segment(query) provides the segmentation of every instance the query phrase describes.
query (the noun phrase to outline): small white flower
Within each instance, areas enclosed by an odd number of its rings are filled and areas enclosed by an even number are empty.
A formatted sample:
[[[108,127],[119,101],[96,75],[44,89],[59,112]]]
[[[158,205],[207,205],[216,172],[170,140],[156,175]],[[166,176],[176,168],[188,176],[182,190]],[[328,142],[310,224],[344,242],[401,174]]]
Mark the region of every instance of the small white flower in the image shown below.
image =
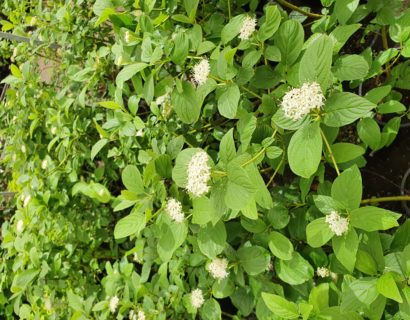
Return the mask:
[[[139,310],[137,314],[137,320],[144,320],[146,319],[144,311],[140,310]]]
[[[210,71],[210,65],[208,60],[206,59],[202,59],[200,62],[193,67],[193,77],[195,81],[198,85],[202,85],[203,84],[207,81]]]
[[[330,270],[328,268],[324,267],[318,267],[316,271],[316,273],[318,276],[323,278],[331,276],[330,275]]]
[[[144,134],[144,133],[143,129],[139,129],[136,133],[137,138],[138,137],[142,137]]]
[[[165,94],[156,98],[155,102],[158,106],[164,104],[168,99],[169,101],[169,94],[167,94],[169,93]]]
[[[349,222],[348,218],[344,218],[339,215],[336,211],[332,211],[329,215],[327,215],[325,220],[328,224],[330,229],[338,236],[340,236],[344,234],[348,231]]]
[[[248,17],[245,18],[241,27],[239,37],[242,40],[248,40],[251,36],[252,34],[255,30],[257,21],[256,18],[248,16]]]
[[[284,112],[284,116],[295,121],[300,119],[309,114],[311,110],[321,108],[324,104],[325,98],[323,94],[319,84],[315,82],[311,83],[305,83],[299,88],[295,88],[291,90],[286,93],[282,100],[281,106]]]
[[[28,195],[24,197],[23,206],[23,207],[27,207],[27,206],[31,200],[31,196],[29,195]]]
[[[16,233],[19,234],[23,232],[24,228],[24,224],[23,220],[19,219],[21,220],[18,220],[16,227]]]
[[[205,194],[209,191],[208,181],[210,180],[211,174],[210,167],[208,163],[208,157],[207,153],[203,151],[199,151],[192,157],[188,164],[187,173],[187,183],[186,188],[188,192],[192,193],[195,197],[199,197]]]
[[[52,127],[51,130],[50,129],[52,135],[55,135],[57,132],[57,128],[56,127]]]
[[[24,153],[26,153],[27,149],[26,151],[26,146],[24,145],[21,146],[21,151]]]
[[[191,302],[192,306],[196,309],[199,309],[203,304],[205,300],[204,299],[202,290],[197,288],[191,292]]]
[[[183,222],[184,218],[184,215],[182,211],[182,205],[178,200],[171,198],[167,201],[166,210],[171,219],[176,222],[179,223]]]
[[[134,310],[131,310],[129,313],[129,320],[137,320],[137,316]]]
[[[140,262],[139,258],[138,253],[135,252],[133,255],[133,261],[136,262]]]
[[[47,169],[48,163],[46,159],[44,159],[41,163],[41,167],[43,170]]]
[[[46,297],[44,301],[44,307],[47,311],[51,311],[52,309],[52,305],[50,297]]]
[[[208,265],[207,270],[211,273],[212,277],[218,280],[224,279],[224,278],[228,277],[229,273],[227,270],[228,262],[225,258],[216,258]]]
[[[113,296],[113,298],[112,296],[109,302],[109,310],[110,308],[111,313],[115,313],[119,302],[119,298],[117,296]]]

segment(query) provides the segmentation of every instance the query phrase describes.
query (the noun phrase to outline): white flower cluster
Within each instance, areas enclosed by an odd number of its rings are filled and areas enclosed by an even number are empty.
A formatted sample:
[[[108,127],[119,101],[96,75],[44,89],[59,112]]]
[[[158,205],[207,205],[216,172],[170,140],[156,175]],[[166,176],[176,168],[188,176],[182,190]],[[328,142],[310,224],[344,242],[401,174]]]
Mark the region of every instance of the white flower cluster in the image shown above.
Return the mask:
[[[193,76],[194,80],[198,85],[202,85],[203,84],[207,81],[210,71],[210,65],[208,60],[206,59],[202,59],[200,62],[193,67]]]
[[[321,108],[324,104],[325,98],[323,94],[319,84],[315,82],[311,83],[305,83],[299,88],[295,88],[286,93],[282,101],[281,106],[284,112],[285,117],[296,121],[302,118],[310,112],[311,110]]]
[[[21,220],[18,220],[16,227],[16,232],[17,234],[21,234],[23,232],[24,228],[24,224],[23,220],[19,219]]]
[[[252,34],[255,30],[257,21],[256,18],[254,18],[249,16],[244,19],[244,20],[241,27],[239,37],[242,40],[248,40],[251,36]]]
[[[187,183],[186,187],[187,191],[193,194],[194,196],[199,197],[205,194],[209,191],[208,181],[210,180],[211,174],[210,167],[208,163],[208,157],[207,153],[203,151],[199,151],[192,157],[188,164],[187,173]]]
[[[216,258],[208,265],[207,269],[211,274],[214,279],[221,280],[227,277],[228,277],[229,273],[227,270],[228,262],[225,258]]]
[[[325,278],[330,276],[330,270],[328,268],[324,267],[318,267],[316,271],[316,274],[320,277]]]
[[[328,223],[330,229],[338,236],[340,236],[344,234],[348,231],[349,222],[348,218],[344,218],[339,215],[336,211],[332,211],[329,215],[326,216],[326,223]]]
[[[134,312],[136,311],[132,310],[129,313],[129,319],[132,320],[145,320],[145,315],[144,311],[140,310],[136,313]]]
[[[204,299],[202,290],[197,288],[191,292],[191,302],[192,306],[196,309],[199,309],[203,304],[205,300]]]
[[[115,313],[119,302],[119,298],[117,296],[113,296],[113,298],[112,296],[109,302],[109,310],[110,308],[111,313]]]
[[[167,203],[166,208],[166,210],[171,219],[176,222],[179,223],[183,222],[184,219],[184,215],[182,211],[182,204],[177,200],[173,198],[170,198]]]

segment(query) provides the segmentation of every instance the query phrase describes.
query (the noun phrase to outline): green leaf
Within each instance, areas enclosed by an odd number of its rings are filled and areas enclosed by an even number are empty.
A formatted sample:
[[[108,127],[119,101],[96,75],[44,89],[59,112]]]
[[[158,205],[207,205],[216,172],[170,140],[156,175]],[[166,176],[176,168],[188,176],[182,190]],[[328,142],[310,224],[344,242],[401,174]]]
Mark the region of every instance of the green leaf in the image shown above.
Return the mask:
[[[275,5],[269,5],[265,7],[265,19],[258,32],[258,37],[260,41],[264,41],[272,37],[278,29],[281,21],[281,15],[279,10],[277,6]]]
[[[93,145],[93,146],[91,150],[91,159],[92,161],[95,157],[100,151],[109,141],[108,139],[102,139]]]
[[[176,113],[183,123],[191,124],[197,121],[200,115],[201,110],[202,102],[196,93],[195,89],[193,87],[190,83],[186,81],[182,81],[182,93],[175,89],[171,95],[171,99],[172,105]]]
[[[178,186],[182,188],[185,188],[187,183],[187,171],[188,165],[191,159],[196,153],[201,151],[201,149],[197,148],[188,148],[181,151],[176,158],[175,163],[175,165],[172,171],[172,178],[177,185]]]
[[[325,220],[325,217],[323,217],[315,220],[308,224],[306,230],[307,241],[310,246],[314,248],[322,247],[324,245],[334,236],[334,232],[330,229],[328,224]]]
[[[179,32],[176,36],[173,42],[174,42],[174,48],[170,57],[173,62],[178,65],[183,65],[188,55],[189,47],[189,40],[187,35],[183,32]]]
[[[275,114],[273,115],[272,120],[275,124],[277,126],[280,128],[288,130],[296,130],[305,125],[310,121],[310,117],[306,116],[300,119],[295,121],[291,119],[284,116],[284,112],[282,108],[279,108]]]
[[[133,192],[137,194],[144,194],[145,192],[144,186],[141,175],[139,171],[136,166],[132,165],[127,165],[122,172],[122,180],[124,185],[128,190]]]
[[[272,69],[272,68],[266,65],[262,65],[264,66],[259,66],[255,68],[255,73],[251,81],[251,85],[259,89],[268,89],[272,88],[278,84],[281,80],[281,78],[278,73],[273,70]]]
[[[318,195],[314,195],[313,198],[315,204],[318,209],[322,212],[326,214],[330,214],[333,211],[340,211],[346,208],[345,207],[345,206],[339,202],[328,196]]]
[[[333,48],[333,44],[330,38],[325,34],[320,35],[310,42],[300,61],[299,78],[300,83],[311,82],[318,82],[324,92],[329,88],[332,80],[331,69]]]
[[[304,30],[300,22],[290,19],[281,24],[278,31],[275,36],[275,44],[279,49],[281,53],[281,64],[285,65],[290,66],[295,63],[302,49],[304,38]]]
[[[350,221],[351,225],[355,227],[369,232],[374,231],[382,230],[386,230],[399,225],[397,221],[401,215],[391,211],[376,207],[370,206],[359,208],[351,211],[350,216]]]
[[[379,126],[375,120],[371,118],[363,118],[358,122],[357,127],[357,131],[359,136],[362,141],[369,145],[372,150],[376,150],[379,147],[381,139],[381,134]]]
[[[272,231],[269,235],[268,240],[269,238],[269,247],[274,256],[278,257],[280,259],[284,260],[288,260],[292,259],[292,257],[294,250],[293,246],[289,239],[287,237],[280,233],[275,231]]]
[[[293,172],[301,177],[308,178],[316,172],[320,162],[322,150],[322,139],[320,133],[319,122],[313,122],[298,129],[291,139],[288,148],[288,158],[290,167]]]
[[[352,24],[350,25],[345,25],[337,26],[329,35],[333,42],[333,54],[337,54],[344,45],[349,38],[360,28],[361,24]]]
[[[233,136],[233,128],[231,128],[224,136],[221,141],[220,143],[219,150],[219,156],[220,160],[226,164],[230,161],[234,159],[236,156],[236,151],[235,144]]]
[[[374,88],[367,92],[364,97],[374,104],[378,103],[390,93],[392,88],[390,85],[384,85],[386,86],[382,86]]]
[[[160,238],[157,245],[157,251],[159,256],[163,262],[169,261],[172,257],[176,249],[184,243],[187,235],[187,226],[183,223],[173,223],[171,226],[166,223],[162,223],[160,234]]]
[[[382,104],[377,107],[378,112],[382,114],[397,113],[405,112],[406,110],[406,108],[401,102],[393,100],[391,100],[387,102]]]
[[[366,115],[374,108],[377,106],[366,99],[349,92],[342,92],[340,93],[336,93],[330,96],[327,100],[324,108],[325,112],[324,121],[325,124],[331,127],[340,127],[349,124]]]
[[[344,163],[352,160],[364,154],[365,153],[365,149],[361,146],[349,143],[347,143],[341,142],[343,143],[338,143],[331,145],[331,149],[336,162],[337,163]],[[330,156],[328,154],[328,161],[331,162]]]
[[[362,196],[362,180],[360,172],[356,165],[348,169],[347,169],[338,176],[333,183],[331,191],[332,198],[342,204],[348,209],[352,210],[358,208],[360,204]]]
[[[387,298],[397,301],[397,302],[402,304],[403,300],[398,289],[397,285],[391,272],[388,272],[384,274],[377,280],[376,288],[377,287],[378,292]]]
[[[220,320],[221,318],[221,312],[220,305],[215,299],[211,298],[212,299],[207,299],[203,305],[200,310],[201,319],[206,320]]]
[[[144,228],[146,224],[145,214],[138,212],[134,212],[119,220],[116,224],[114,230],[114,235],[115,239],[119,239],[127,237],[133,234],[139,234]]]
[[[355,11],[359,4],[359,0],[336,0],[336,3],[334,9],[334,14],[341,24],[346,24],[347,20],[348,21]]]
[[[120,88],[122,88],[124,82],[130,79],[135,75],[144,69],[149,65],[141,62],[137,62],[126,66],[119,72],[116,78],[116,85]]]
[[[237,85],[233,83],[233,85],[226,86],[221,94],[218,99],[218,110],[220,114],[226,118],[230,119],[234,119],[236,115],[239,101],[240,97],[240,91]]]
[[[298,319],[299,315],[298,309],[296,304],[287,300],[281,296],[265,292],[262,292],[261,295],[264,302],[269,309],[278,317],[285,319]]]
[[[281,280],[291,285],[298,285],[303,283],[309,280],[313,277],[314,273],[313,267],[297,252],[295,251],[291,260],[281,260],[279,259],[275,260],[275,269],[278,276]]]
[[[341,307],[342,311],[355,311],[363,306],[370,307],[371,303],[377,299],[378,293],[376,287],[376,279],[372,278],[363,278],[365,279],[355,280],[349,284],[348,288],[343,291],[341,299]]]
[[[228,165],[227,175],[228,173],[228,180],[226,192],[224,199],[227,206],[232,209],[236,210],[240,210],[248,205],[248,202],[252,199],[254,194],[256,190],[255,186],[250,182],[250,179],[245,169],[241,167],[234,164]]]
[[[194,198],[192,201],[193,208],[192,215],[193,213],[192,223],[198,224],[200,225],[204,225],[211,221],[215,211],[212,202],[209,198],[208,198],[204,196],[198,198]]]
[[[241,247],[237,252],[238,257],[240,266],[242,266],[246,273],[252,276],[259,274],[267,270],[270,260],[270,256],[267,250],[261,247],[257,246],[252,246],[250,247]]]
[[[375,261],[371,255],[367,252],[363,250],[360,249],[357,251],[355,268],[361,272],[370,275],[376,275],[377,273],[377,265]]]
[[[334,236],[332,239],[332,244],[334,252],[337,258],[346,269],[351,273],[353,272],[355,266],[356,260],[356,255],[358,248],[359,243],[359,239],[357,233],[352,227],[345,235],[341,236]]]
[[[329,307],[329,283],[322,283],[318,285],[314,287],[313,287],[309,295],[309,302],[312,306],[313,304],[313,309],[315,312],[319,312]]]
[[[225,226],[222,222],[218,222],[215,226],[209,224],[205,227],[200,229],[198,236],[198,246],[201,252],[209,258],[213,259],[224,250],[226,243],[227,234],[226,233]]]
[[[229,22],[229,23],[224,26],[221,32],[221,40],[223,44],[226,44],[239,34],[240,30],[241,27],[244,20],[245,16],[246,15],[242,14],[232,18]]]
[[[369,66],[366,61],[362,56],[358,55],[345,55],[340,57],[336,61],[332,70],[335,77],[342,81],[354,80],[361,79],[365,78],[369,70]]]

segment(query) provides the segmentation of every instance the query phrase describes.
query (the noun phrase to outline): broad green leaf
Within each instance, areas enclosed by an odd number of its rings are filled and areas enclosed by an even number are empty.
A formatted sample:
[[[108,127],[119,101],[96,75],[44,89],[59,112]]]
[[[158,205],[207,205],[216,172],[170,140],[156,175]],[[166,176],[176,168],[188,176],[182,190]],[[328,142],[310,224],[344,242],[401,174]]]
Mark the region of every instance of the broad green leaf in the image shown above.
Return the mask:
[[[295,251],[291,260],[281,260],[279,259],[275,260],[275,269],[278,276],[281,280],[291,285],[298,285],[303,283],[309,280],[313,277],[314,273],[313,267],[297,252]]]
[[[212,202],[209,198],[202,196],[204,197],[194,198],[192,201],[193,208],[192,215],[193,213],[192,223],[198,224],[200,225],[204,225],[211,221],[213,216],[214,216],[214,210]]]
[[[387,102],[382,104],[377,107],[378,112],[382,114],[397,113],[405,112],[406,110],[406,108],[401,102],[393,100],[391,100]]]
[[[398,289],[397,285],[391,272],[388,272],[384,274],[377,280],[377,288],[378,292],[387,298],[397,301],[397,302],[402,304],[403,300]]]
[[[364,154],[365,153],[365,149],[361,146],[349,143],[342,142],[340,143],[336,143],[332,145],[331,144],[331,149],[336,162],[337,163],[344,163],[352,160]],[[331,164],[332,161],[329,155],[328,156],[328,160]]]
[[[128,190],[133,192],[137,194],[141,194],[145,193],[144,186],[141,175],[139,171],[136,166],[132,165],[127,165],[122,172],[122,180],[124,185]]]
[[[355,11],[359,4],[359,0],[336,0],[336,5],[335,3],[333,14],[334,12],[334,14],[341,24],[346,24]]]
[[[258,32],[258,36],[259,40],[264,41],[272,37],[278,29],[281,21],[281,15],[279,10],[277,6],[275,5],[269,5],[265,7],[265,20],[262,24]]]
[[[246,273],[250,275],[256,275],[261,273],[265,271],[269,264],[270,260],[270,256],[267,250],[261,247],[257,246],[253,246],[249,247],[242,247],[237,251],[237,255],[239,260],[239,265],[242,266]]]
[[[360,28],[361,24],[353,24],[349,25],[345,25],[337,26],[329,35],[331,39],[333,42],[333,54],[337,54],[344,45],[349,38]]]
[[[228,207],[232,209],[239,210],[247,206],[248,202],[252,199],[254,194],[256,190],[255,186],[250,182],[250,179],[245,169],[234,164],[228,166],[227,175],[228,173],[228,180],[225,197],[225,203]]]
[[[280,259],[284,260],[288,260],[292,259],[292,257],[294,250],[293,246],[289,239],[287,237],[280,233],[275,231],[272,231],[269,235],[268,240],[269,238],[269,247],[274,256],[278,257]]]
[[[275,124],[277,126],[280,128],[288,130],[296,130],[305,125],[309,122],[310,118],[310,117],[307,116],[295,121],[289,118],[285,117],[284,112],[282,108],[279,108],[274,115],[273,114],[272,120]]]
[[[342,311],[355,311],[364,306],[369,308],[372,302],[376,300],[378,293],[376,287],[376,279],[372,278],[365,278],[363,279],[355,280],[349,284],[349,286],[343,291],[341,299],[341,307]]]
[[[220,320],[221,318],[221,310],[220,305],[215,299],[211,298],[212,299],[207,299],[203,305],[200,310],[201,319],[206,320]]]
[[[141,62],[137,62],[126,66],[119,72],[116,78],[116,85],[121,88],[122,88],[124,82],[130,79],[135,75],[144,69],[149,65]]]
[[[384,85],[386,86],[382,86],[374,88],[367,92],[364,97],[370,101],[371,102],[376,104],[378,103],[390,93],[392,88],[390,85]]]
[[[333,183],[331,191],[332,198],[338,202],[342,204],[348,209],[352,210],[358,208],[360,204],[362,196],[362,180],[360,172],[356,165],[344,171],[337,177]]]
[[[327,283],[322,283],[318,285],[314,287],[313,287],[309,295],[309,302],[312,306],[313,304],[313,309],[315,312],[319,312],[329,307],[329,284]]]
[[[363,250],[359,249],[357,252],[356,259],[356,263],[355,268],[361,272],[369,275],[373,275],[373,276],[377,274],[377,265],[375,261],[371,255],[367,252]]]
[[[325,112],[324,121],[325,124],[331,127],[340,127],[351,123],[368,114],[368,113],[377,106],[366,99],[359,96],[355,94],[347,92],[343,92],[339,93],[336,93],[330,96],[327,100],[324,108]]]
[[[157,244],[157,248],[158,254],[162,261],[166,262],[171,259],[176,249],[186,240],[187,232],[187,226],[183,223],[173,223],[170,225],[166,223],[162,223],[160,234],[160,238]]]
[[[334,65],[332,70],[335,77],[342,81],[352,80],[363,79],[365,78],[369,70],[369,66],[366,61],[362,56],[358,55],[345,55],[337,59]]]
[[[108,142],[110,140],[106,139],[102,139],[93,145],[93,146],[91,150],[91,159],[92,161],[95,157]]]
[[[221,141],[220,143],[219,150],[219,156],[220,160],[226,164],[230,161],[235,158],[236,154],[235,142],[233,136],[233,129],[230,129],[224,136]]]
[[[401,215],[385,209],[371,206],[365,206],[351,211],[350,216],[350,221],[351,225],[357,228],[370,232],[372,231],[385,230],[395,227],[399,225],[397,221]]]
[[[226,244],[226,239],[227,235],[226,233],[225,226],[221,221],[214,226],[209,224],[203,228],[201,228],[198,234],[198,246],[201,252],[209,258],[213,259],[222,252]]]
[[[310,42],[300,61],[299,78],[300,83],[311,82],[315,82],[319,83],[324,93],[330,85],[332,80],[331,69],[333,49],[333,44],[330,38],[326,35],[322,34]]]
[[[265,292],[262,292],[261,295],[264,302],[269,309],[278,317],[285,319],[295,319],[299,318],[299,314],[297,306],[295,303],[289,301],[281,296]]]
[[[304,30],[300,22],[290,19],[281,24],[278,31],[275,35],[275,44],[279,49],[281,53],[281,63],[287,66],[290,66],[295,63],[302,49],[304,38]]]
[[[240,93],[239,89],[237,85],[233,84],[228,86],[224,88],[224,90],[218,99],[218,110],[220,114],[226,118],[231,119],[235,118],[237,111],[239,101],[240,97]]]
[[[350,228],[346,235],[338,236],[333,236],[332,241],[333,250],[337,258],[346,269],[351,273],[353,272],[355,266],[356,260],[356,254],[358,249],[359,241],[358,235],[354,229]]]
[[[321,247],[327,243],[334,235],[334,232],[329,228],[329,224],[325,221],[325,217],[323,217],[315,220],[308,224],[306,229],[307,243],[312,247],[316,248]]]
[[[346,208],[345,207],[345,206],[339,202],[328,196],[318,195],[314,195],[313,198],[315,204],[318,209],[322,212],[326,214],[329,214],[333,212],[331,211],[340,211]]]
[[[240,30],[240,29],[245,18],[245,14],[241,14],[232,18],[229,22],[229,23],[224,26],[221,32],[221,40],[223,44],[226,44],[239,34]]]
[[[145,214],[144,214],[140,212],[132,212],[132,213],[125,217],[119,220],[116,224],[114,230],[114,237],[115,239],[119,239],[127,237],[131,235],[140,233],[145,226],[146,222],[145,218]]]
[[[197,121],[200,115],[202,102],[198,96],[195,90],[191,84],[186,81],[182,81],[182,92],[178,92],[178,90],[174,90],[171,96],[172,105],[176,113],[183,123],[191,124]]]
[[[183,32],[178,32],[173,42],[174,44],[174,48],[172,53],[170,57],[173,62],[178,65],[183,65],[188,55],[189,47],[189,40],[187,35]]]
[[[322,139],[320,133],[319,122],[315,122],[306,125],[298,129],[291,139],[288,148],[288,159],[291,170],[296,174],[307,179],[317,171],[320,161],[322,152]]]
[[[381,139],[381,135],[379,126],[375,120],[371,118],[363,118],[358,122],[357,127],[357,131],[359,136],[362,141],[369,145],[372,150],[376,150],[379,147]]]
[[[269,89],[275,87],[281,80],[281,76],[270,67],[266,65],[262,65],[264,66],[259,66],[254,69],[255,73],[252,79],[251,80],[251,85],[259,89]]]

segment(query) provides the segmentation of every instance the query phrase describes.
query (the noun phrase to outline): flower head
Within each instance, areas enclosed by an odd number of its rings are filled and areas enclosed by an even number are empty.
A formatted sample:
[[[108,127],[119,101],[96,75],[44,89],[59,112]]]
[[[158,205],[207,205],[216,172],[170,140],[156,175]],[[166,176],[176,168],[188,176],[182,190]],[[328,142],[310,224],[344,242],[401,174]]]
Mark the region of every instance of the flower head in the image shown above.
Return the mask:
[[[48,163],[47,159],[43,159],[45,160],[42,160],[41,165],[41,167],[43,170],[47,169]]]
[[[29,195],[28,195],[24,197],[23,203],[23,207],[27,207],[27,206],[31,200],[31,196]]]
[[[210,167],[208,164],[208,157],[207,153],[203,151],[199,151],[192,157],[188,164],[187,173],[187,183],[186,187],[187,191],[193,194],[194,196],[199,197],[204,194],[206,194],[209,190],[208,182],[211,176]]]
[[[202,85],[203,84],[207,81],[210,71],[210,65],[208,60],[206,59],[202,59],[200,62],[193,67],[193,76],[194,80],[198,85]]]
[[[140,310],[139,310],[137,314],[137,320],[145,320],[146,316],[145,318],[145,314],[144,311]]]
[[[344,234],[348,231],[349,222],[348,218],[344,218],[339,215],[336,211],[332,211],[329,215],[327,215],[325,220],[328,224],[330,229],[338,236],[340,236]]]
[[[111,312],[111,313],[115,313],[116,310],[119,302],[119,298],[117,296],[113,296],[113,298],[112,296],[109,302],[109,308]]]
[[[330,275],[330,270],[328,268],[324,267],[318,267],[316,271],[316,273],[318,276],[323,278],[331,276]]]
[[[324,104],[325,98],[318,83],[314,82],[312,83],[307,83],[303,84],[301,88],[295,88],[287,92],[283,98],[281,105],[284,112],[284,116],[295,121],[300,119],[307,115],[311,110],[321,108]]]
[[[184,219],[184,215],[182,211],[182,204],[177,200],[173,198],[170,198],[167,203],[166,208],[166,210],[171,219],[176,222],[179,223],[183,222]]]
[[[197,288],[191,292],[191,302],[192,306],[196,309],[200,308],[203,304],[204,303],[204,299],[202,290]]]
[[[213,278],[220,280],[225,278],[228,277],[229,273],[227,270],[228,262],[225,258],[216,258],[208,265],[207,269],[211,274]]]
[[[257,22],[256,18],[248,16],[244,20],[241,27],[239,37],[242,40],[248,40],[251,36],[252,34],[255,30],[256,26],[256,22]]]

